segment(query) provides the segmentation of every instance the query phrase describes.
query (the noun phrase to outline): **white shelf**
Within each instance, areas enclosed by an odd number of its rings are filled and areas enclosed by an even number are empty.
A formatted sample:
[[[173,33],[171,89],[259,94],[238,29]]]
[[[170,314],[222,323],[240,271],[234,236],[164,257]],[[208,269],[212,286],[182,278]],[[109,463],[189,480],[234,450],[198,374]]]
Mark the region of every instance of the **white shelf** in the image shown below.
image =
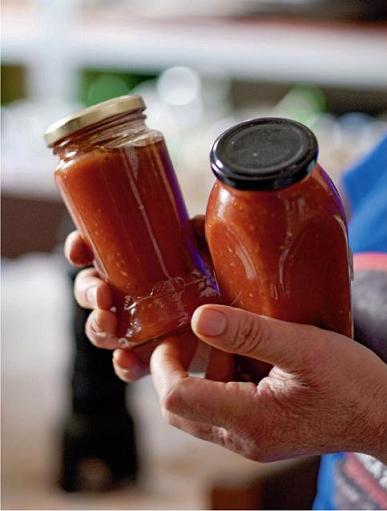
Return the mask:
[[[42,57],[65,61],[68,70],[86,66],[95,66],[146,71],[157,71],[172,65],[187,65],[211,75],[220,74],[238,78],[279,82],[305,82],[368,89],[387,89],[387,29],[385,25],[363,27],[331,24],[278,23],[267,21],[248,22],[248,23],[215,20],[201,20],[153,21],[141,19],[112,19],[101,14],[85,19],[65,20],[62,27],[46,27],[46,33],[36,21],[36,16],[15,16],[11,9],[3,13],[2,57],[3,61],[24,63],[28,65]]]
[[[387,32],[349,31],[269,23],[229,24],[212,22],[207,24],[175,25],[142,24],[130,26],[113,26],[91,23],[81,29],[82,34],[75,32],[73,42],[74,54],[78,52],[82,63],[112,65],[119,67],[132,66],[139,69],[160,69],[166,66],[181,64],[192,66],[211,74],[226,74],[234,77],[261,80],[299,82],[303,81],[323,84],[344,85],[366,88],[387,88],[387,65],[383,65],[387,58]]]

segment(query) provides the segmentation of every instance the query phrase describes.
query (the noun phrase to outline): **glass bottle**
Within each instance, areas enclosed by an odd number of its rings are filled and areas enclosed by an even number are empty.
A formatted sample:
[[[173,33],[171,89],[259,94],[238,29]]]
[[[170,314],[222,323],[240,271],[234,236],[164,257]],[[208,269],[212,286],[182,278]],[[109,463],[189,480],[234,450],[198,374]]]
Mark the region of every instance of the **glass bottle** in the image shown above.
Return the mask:
[[[62,120],[50,127],[45,134],[46,141],[60,160],[55,172],[56,183],[74,222],[95,256],[94,264],[100,275],[111,287],[118,319],[118,335],[123,345],[130,347],[189,327],[190,319],[195,308],[201,304],[217,300],[218,292],[214,277],[201,256],[192,231],[184,201],[162,134],[145,126],[145,104],[140,96],[130,95],[103,102]]]
[[[352,320],[350,294],[351,262],[344,209],[337,191],[329,177],[317,162],[318,149],[317,140],[311,131],[300,123],[280,118],[261,118],[241,123],[228,130],[217,139],[211,151],[211,166],[217,178],[209,199],[205,225],[206,235],[218,283],[225,302],[258,314],[289,321],[314,325],[352,337]],[[241,370],[251,379],[255,364],[241,359]]]

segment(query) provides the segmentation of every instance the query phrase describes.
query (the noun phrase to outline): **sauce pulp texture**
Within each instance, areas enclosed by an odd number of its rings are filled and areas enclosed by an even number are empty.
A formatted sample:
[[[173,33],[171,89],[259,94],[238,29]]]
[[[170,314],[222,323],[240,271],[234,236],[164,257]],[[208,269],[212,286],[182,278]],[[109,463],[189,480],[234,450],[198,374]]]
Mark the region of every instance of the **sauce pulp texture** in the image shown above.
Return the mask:
[[[64,162],[56,170],[56,181],[75,223],[92,249],[95,256],[95,265],[101,276],[112,288],[119,321],[118,336],[126,340],[127,345],[136,344],[188,327],[193,310],[200,304],[218,300],[217,288],[211,273],[203,261],[193,236],[186,209],[164,141],[160,138],[151,142],[109,149],[100,147]]]
[[[350,297],[350,265],[345,216],[339,196],[328,175],[317,165],[312,174],[300,182],[277,191],[240,191],[216,181],[211,194],[206,215],[206,234],[217,278],[225,303],[259,314],[289,321],[314,325],[352,337],[352,321]]]

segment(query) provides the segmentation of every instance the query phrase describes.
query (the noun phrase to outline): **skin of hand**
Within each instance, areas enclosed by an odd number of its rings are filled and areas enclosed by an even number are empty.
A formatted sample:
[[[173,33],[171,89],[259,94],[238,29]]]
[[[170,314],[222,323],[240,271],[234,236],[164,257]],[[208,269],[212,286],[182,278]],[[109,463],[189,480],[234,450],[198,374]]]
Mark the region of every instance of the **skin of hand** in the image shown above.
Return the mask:
[[[75,298],[81,307],[92,310],[86,324],[86,335],[96,347],[113,350],[113,367],[118,377],[126,382],[134,381],[149,373],[149,362],[151,354],[160,341],[151,341],[132,350],[122,349],[115,334],[117,323],[116,315],[112,311],[113,303],[112,294],[108,284],[101,279],[93,266],[94,255],[77,230],[68,235],[65,244],[65,256],[72,265],[79,267],[90,266],[80,271],[75,280],[74,289]],[[198,370],[202,370],[208,366],[206,376],[216,378],[223,378],[226,371],[231,363],[223,352],[209,348],[206,343],[198,343],[195,335],[191,332],[185,332],[174,339],[184,346],[184,355],[185,365]],[[191,220],[191,226],[203,258],[210,264],[210,258],[204,236],[204,215],[199,215]]]
[[[255,461],[270,461],[300,456],[340,451],[362,452],[387,462],[387,365],[370,350],[344,336],[312,326],[296,324],[256,315],[242,310],[220,305],[203,305],[196,310],[192,319],[192,329],[199,339],[224,352],[240,354],[273,364],[272,371],[257,384],[234,381],[218,381],[190,376],[181,361],[181,345],[174,339],[169,339],[156,347],[151,358],[151,372],[160,401],[163,415],[170,424],[197,437],[220,445]]]
[[[132,351],[120,349],[115,334],[116,318],[112,310],[112,297],[109,287],[98,275],[93,267],[80,271],[75,283],[75,297],[82,307],[93,309],[86,326],[87,334],[93,344],[100,348],[113,349],[113,366],[118,377],[127,382],[133,381],[148,373],[150,360],[155,386],[160,398],[163,413],[171,424],[200,438],[219,444],[254,460],[267,461],[303,455],[347,450],[368,453],[387,463],[387,366],[370,350],[341,335],[311,326],[294,324],[257,316],[244,311],[223,306],[201,306],[192,317],[192,332],[162,341],[152,341]],[[274,365],[273,370],[257,384],[235,381],[232,354],[245,355]],[[94,257],[78,232],[74,232],[66,239],[65,252],[70,262],[77,266],[91,266]],[[186,369],[190,364],[198,345],[202,353],[195,357],[208,367],[204,379],[189,376]],[[205,243],[202,239],[202,217],[192,223],[201,249],[205,251]],[[224,325],[219,313],[224,315],[226,322],[222,332],[215,333],[214,328]],[[207,315],[212,312],[218,313],[217,320]],[[210,357],[205,347],[211,347]]]

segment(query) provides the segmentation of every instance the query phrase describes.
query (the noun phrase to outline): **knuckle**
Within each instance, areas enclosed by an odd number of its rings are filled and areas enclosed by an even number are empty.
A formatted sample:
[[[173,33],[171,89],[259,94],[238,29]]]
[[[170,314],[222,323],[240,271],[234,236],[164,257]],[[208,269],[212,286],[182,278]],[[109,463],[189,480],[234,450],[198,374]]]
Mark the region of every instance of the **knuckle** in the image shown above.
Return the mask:
[[[180,401],[180,394],[178,385],[174,385],[162,396],[161,401],[161,406],[163,410],[167,413],[173,413],[178,409]]]
[[[330,356],[331,352],[329,344],[329,336],[324,334],[326,332],[315,326],[305,326],[305,328],[300,331],[300,346],[309,346],[309,349],[300,350],[300,358],[305,367],[314,368],[322,367]]]
[[[264,339],[264,326],[252,315],[248,314],[242,318],[244,319],[239,320],[233,332],[232,339],[233,345],[236,350],[242,351],[247,355],[254,352],[257,346]]]
[[[85,331],[86,335],[90,341],[93,345],[99,348],[106,348],[106,344],[110,341],[106,332],[100,331],[95,330],[95,321],[92,314],[90,315],[86,323]]]
[[[240,382],[236,381],[230,381],[225,383],[225,388],[228,394],[233,396],[237,396],[240,390]]]
[[[164,420],[166,422],[171,426],[175,427],[179,427],[179,422],[176,416],[175,415],[164,408],[163,407],[161,412]]]
[[[217,444],[224,448],[229,448],[230,441],[229,438],[229,433],[225,428],[221,427],[215,427],[217,428],[212,428],[212,441]]]

